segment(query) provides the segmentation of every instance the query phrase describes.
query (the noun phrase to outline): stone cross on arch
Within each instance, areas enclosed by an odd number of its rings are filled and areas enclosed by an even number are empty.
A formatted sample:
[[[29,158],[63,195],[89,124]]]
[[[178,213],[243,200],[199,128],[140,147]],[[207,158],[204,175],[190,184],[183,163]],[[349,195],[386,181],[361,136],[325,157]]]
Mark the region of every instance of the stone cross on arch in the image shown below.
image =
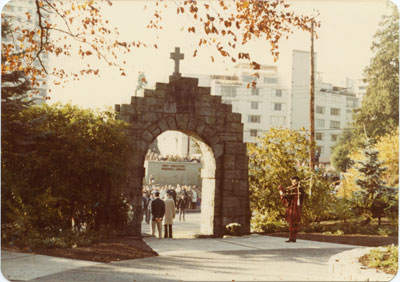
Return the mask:
[[[181,77],[181,74],[179,72],[179,61],[184,59],[184,54],[182,53],[180,53],[180,49],[179,47],[175,47],[175,51],[174,53],[170,53],[170,59],[173,59],[175,62],[175,67],[173,75],[175,77]]]

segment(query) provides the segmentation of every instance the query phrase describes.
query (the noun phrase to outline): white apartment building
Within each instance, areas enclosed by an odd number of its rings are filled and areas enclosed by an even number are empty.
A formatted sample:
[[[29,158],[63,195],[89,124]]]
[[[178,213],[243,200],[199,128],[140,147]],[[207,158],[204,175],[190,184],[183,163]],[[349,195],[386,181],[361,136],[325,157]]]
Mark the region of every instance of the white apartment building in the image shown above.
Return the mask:
[[[244,126],[244,142],[255,142],[257,136],[260,136],[271,127],[288,127],[288,117],[289,109],[288,105],[289,93],[288,89],[284,88],[281,83],[277,67],[262,65],[260,70],[256,71],[260,74],[258,79],[251,75],[256,72],[250,68],[249,64],[240,63],[235,68],[236,74],[231,76],[219,75],[186,75],[199,78],[199,85],[204,86],[211,86],[211,91],[212,95],[218,95],[222,97],[222,103],[231,104],[233,112],[241,113]],[[256,88],[251,87],[251,82],[257,80]]]
[[[338,136],[347,128],[352,119],[352,109],[359,107],[359,98],[346,87],[336,87],[329,83],[324,83],[320,77],[317,77],[315,81],[315,137],[317,149],[320,154],[319,161],[323,163],[330,163],[331,148],[337,140]],[[291,90],[290,101],[289,129],[297,130],[303,127],[309,130],[310,126],[310,107],[309,103],[310,87],[310,53],[308,52],[294,50],[293,53]]]
[[[299,130],[304,127],[308,131],[310,127],[310,113],[309,109],[310,93],[310,52],[294,50],[291,67],[290,82],[285,84],[283,80],[284,76],[278,72],[277,66],[262,65],[258,72],[260,76],[257,80],[256,89],[246,86],[256,78],[252,75],[255,71],[250,68],[249,64],[238,64],[235,68],[235,74],[230,76],[224,75],[206,75],[186,74],[183,76],[195,77],[199,79],[199,86],[211,86],[211,94],[222,96],[222,103],[231,104],[234,112],[241,113],[244,126],[244,142],[256,142],[256,137],[273,127],[288,128],[292,130]],[[359,106],[361,97],[366,88],[366,84],[360,80],[354,81],[348,80],[346,87],[337,87],[330,83],[325,83],[318,74],[315,80],[315,137],[317,149],[320,155],[319,162],[326,164],[330,162],[331,148],[335,143],[342,132],[348,128],[348,124],[352,121],[352,111]]]
[[[32,27],[36,25],[38,21],[36,10],[36,3],[32,0],[10,0],[3,8],[2,13],[3,21],[5,20],[9,21],[12,27],[16,27],[32,29]],[[28,93],[28,98],[33,100],[37,104],[41,104],[46,103],[47,96],[48,86],[45,79],[38,77],[38,81],[40,85]],[[45,67],[48,67],[48,55],[43,53],[41,57],[43,63]],[[6,38],[2,38],[2,43],[7,43],[12,39]],[[26,14],[28,12],[31,16],[31,20],[28,21]],[[39,62],[35,61],[35,67],[40,68]],[[45,84],[42,83],[44,80]]]

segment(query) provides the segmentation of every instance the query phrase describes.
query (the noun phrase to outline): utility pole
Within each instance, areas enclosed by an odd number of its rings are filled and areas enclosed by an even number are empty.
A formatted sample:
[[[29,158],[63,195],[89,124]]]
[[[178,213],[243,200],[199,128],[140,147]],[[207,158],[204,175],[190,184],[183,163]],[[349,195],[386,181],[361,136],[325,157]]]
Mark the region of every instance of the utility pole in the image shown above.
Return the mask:
[[[312,20],[311,25],[311,69],[310,90],[310,161],[309,165],[312,170],[314,170],[315,164],[315,115],[314,110],[315,112],[314,99],[315,93],[314,72],[315,74],[314,67],[314,23]]]

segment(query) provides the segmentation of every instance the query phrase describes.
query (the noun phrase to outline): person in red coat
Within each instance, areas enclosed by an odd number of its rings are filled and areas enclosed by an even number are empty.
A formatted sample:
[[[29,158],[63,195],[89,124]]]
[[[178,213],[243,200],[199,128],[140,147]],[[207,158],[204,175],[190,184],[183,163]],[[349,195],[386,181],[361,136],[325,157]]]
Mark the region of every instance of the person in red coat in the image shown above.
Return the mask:
[[[284,242],[296,242],[297,234],[299,230],[299,227],[301,219],[301,208],[302,204],[305,194],[303,189],[300,184],[300,180],[298,176],[294,176],[290,178],[292,185],[285,188],[281,185],[279,187],[280,197],[286,209],[286,219],[289,224],[289,229],[290,233],[289,240]]]

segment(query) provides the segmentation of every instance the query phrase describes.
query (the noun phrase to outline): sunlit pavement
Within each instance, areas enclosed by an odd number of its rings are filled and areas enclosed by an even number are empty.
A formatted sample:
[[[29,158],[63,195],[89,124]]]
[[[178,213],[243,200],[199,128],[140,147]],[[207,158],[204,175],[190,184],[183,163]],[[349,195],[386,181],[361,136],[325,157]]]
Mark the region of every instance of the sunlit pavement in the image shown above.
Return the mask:
[[[173,222],[173,238],[193,238],[195,234],[200,234],[200,214],[199,210],[194,212],[190,211],[185,214],[185,221],[179,221],[179,214],[177,214]],[[149,225],[144,221],[142,221],[142,236],[146,237],[151,235],[151,220]],[[157,230],[156,235],[158,236]]]
[[[2,267],[3,273],[13,280],[58,281],[153,281],[328,281],[328,261],[330,257],[338,253],[357,247],[355,246],[300,240],[295,243],[285,243],[285,238],[257,235],[251,235],[234,238],[206,239],[190,239],[192,235],[198,233],[200,228],[200,213],[188,213],[185,221],[174,220],[174,239],[161,239],[149,236],[150,229],[148,224],[142,223],[142,229],[145,242],[155,250],[160,256],[155,257],[117,262],[108,264],[85,262],[32,255],[16,256],[11,253],[3,252],[2,257]],[[16,271],[19,266],[20,271]]]

